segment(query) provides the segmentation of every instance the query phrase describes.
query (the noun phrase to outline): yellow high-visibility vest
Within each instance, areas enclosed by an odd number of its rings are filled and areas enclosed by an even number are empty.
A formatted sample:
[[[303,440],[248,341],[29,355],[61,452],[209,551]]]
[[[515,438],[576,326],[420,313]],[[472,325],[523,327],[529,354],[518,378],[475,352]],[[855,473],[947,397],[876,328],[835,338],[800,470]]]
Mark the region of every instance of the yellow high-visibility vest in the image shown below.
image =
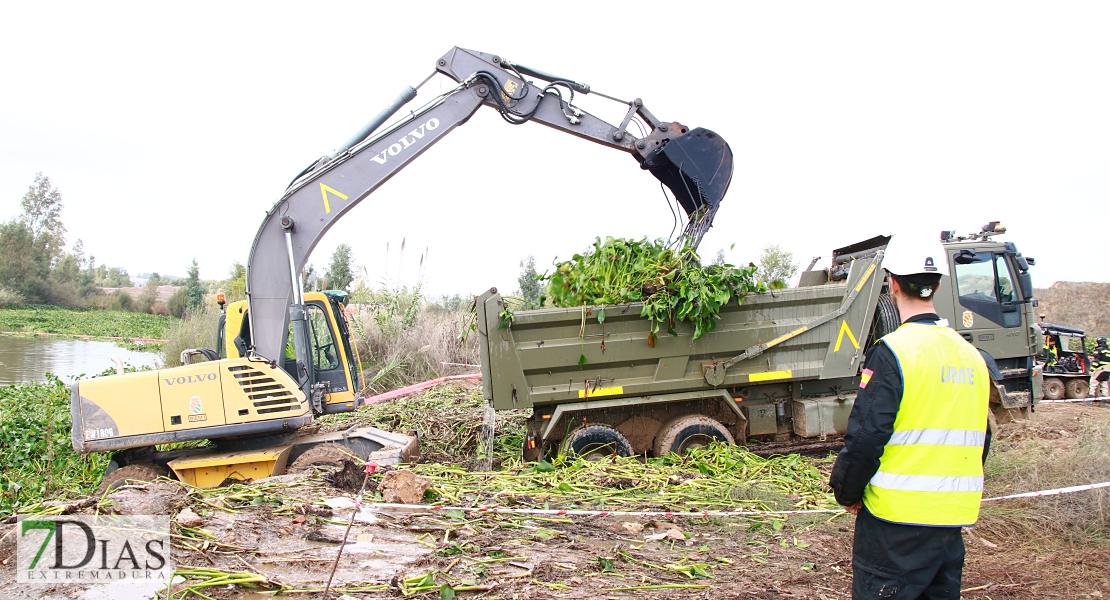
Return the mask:
[[[989,393],[989,372],[980,353],[953,330],[939,325],[918,322],[905,324],[881,339],[895,355],[902,374],[904,389],[892,436],[885,447],[878,470],[865,488],[863,502],[871,514],[886,521],[903,524],[933,526],[971,526],[977,521],[983,488],[982,452],[985,440]]]

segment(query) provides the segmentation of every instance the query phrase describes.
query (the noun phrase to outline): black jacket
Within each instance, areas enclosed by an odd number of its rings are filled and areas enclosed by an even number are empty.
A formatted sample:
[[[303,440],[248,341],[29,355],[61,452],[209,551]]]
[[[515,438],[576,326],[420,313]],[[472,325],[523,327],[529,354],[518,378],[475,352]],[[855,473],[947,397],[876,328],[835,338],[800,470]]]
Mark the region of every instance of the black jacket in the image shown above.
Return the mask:
[[[885,344],[877,343],[868,350],[865,369],[871,371],[870,380],[862,384],[857,394],[847,427],[844,447],[838,455],[830,477],[830,485],[839,504],[849,506],[861,501],[865,487],[877,471],[885,446],[893,433],[894,422],[898,412],[903,392],[903,379],[894,354]],[[912,317],[906,322],[937,322],[940,318],[937,314],[928,313]],[[988,424],[983,453],[984,462],[988,452],[992,434]]]

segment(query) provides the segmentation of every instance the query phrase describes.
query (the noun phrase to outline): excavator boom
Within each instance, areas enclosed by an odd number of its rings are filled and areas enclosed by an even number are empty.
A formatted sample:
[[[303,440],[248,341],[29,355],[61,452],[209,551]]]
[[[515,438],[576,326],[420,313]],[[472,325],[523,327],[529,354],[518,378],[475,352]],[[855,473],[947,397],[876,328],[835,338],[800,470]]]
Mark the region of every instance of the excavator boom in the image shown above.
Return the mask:
[[[444,136],[467,121],[483,104],[495,108],[511,125],[533,121],[629,154],[670,189],[689,217],[686,235],[695,246],[708,228],[732,178],[732,153],[726,142],[712,131],[656,119],[638,99],[628,102],[627,115],[617,127],[574,106],[574,96],[591,92],[589,86],[514,64],[493,55],[455,47],[437,61],[436,71],[457,81],[460,85],[378,134],[373,132],[417,92],[409,87],[393,104],[334,154],[320,159],[296,178],[282,198],[271,209],[256,236],[248,261],[247,280],[252,357],[276,362],[283,359],[291,321],[298,364],[297,378],[306,394],[311,394],[314,384],[308,358],[308,342],[299,274],[317,243],[332,225],[351,209]],[[652,129],[645,137],[636,138],[626,128],[637,115]],[[538,83],[524,78],[528,76],[548,80]]]

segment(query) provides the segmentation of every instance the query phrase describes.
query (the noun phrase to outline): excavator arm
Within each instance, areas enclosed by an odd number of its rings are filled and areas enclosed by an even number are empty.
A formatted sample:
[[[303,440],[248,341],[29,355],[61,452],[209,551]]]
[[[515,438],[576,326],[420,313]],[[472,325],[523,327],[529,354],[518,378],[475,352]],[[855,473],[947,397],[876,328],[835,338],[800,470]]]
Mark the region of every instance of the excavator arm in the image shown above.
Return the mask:
[[[404,104],[416,97],[416,90],[408,87],[395,102],[333,154],[319,159],[295,179],[267,215],[251,247],[247,270],[247,290],[251,336],[251,357],[277,362],[284,359],[288,326],[291,322],[301,387],[310,397],[314,389],[300,273],[317,243],[338,219],[452,130],[467,121],[483,105],[497,109],[508,123],[517,124],[533,121],[630,154],[670,189],[689,217],[686,234],[695,246],[709,226],[730,182],[733,168],[731,150],[724,140],[711,131],[656,119],[638,98],[630,102],[623,122],[616,127],[574,106],[574,95],[590,93],[590,86],[514,64],[499,57],[455,47],[437,61],[436,71],[457,81],[459,85],[378,134],[370,135]],[[637,115],[652,129],[646,136],[637,139],[626,128]],[[540,85],[526,77],[544,80]]]

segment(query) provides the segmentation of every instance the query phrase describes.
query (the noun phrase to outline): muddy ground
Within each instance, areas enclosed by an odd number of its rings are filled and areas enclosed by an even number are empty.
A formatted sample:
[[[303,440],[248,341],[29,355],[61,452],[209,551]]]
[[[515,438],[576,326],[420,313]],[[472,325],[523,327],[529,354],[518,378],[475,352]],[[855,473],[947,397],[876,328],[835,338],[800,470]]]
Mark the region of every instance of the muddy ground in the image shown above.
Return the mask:
[[[853,517],[844,513],[774,519],[665,519],[598,517],[549,518],[433,513],[384,512],[364,509],[349,533],[333,584],[355,599],[397,597],[422,583],[432,583],[412,597],[439,598],[441,584],[477,589],[457,592],[459,598],[756,598],[841,599],[850,598]],[[200,516],[192,528],[176,525],[174,560],[177,564],[265,575],[271,591],[226,586],[202,589],[211,598],[263,598],[279,585],[288,590],[282,597],[317,598],[329,575],[352,510],[327,511],[324,500],[353,494],[326,484],[324,470],[273,478],[233,495],[204,495],[170,482],[136,485],[111,494],[100,509],[129,514],[176,514],[186,505]],[[965,598],[1110,598],[1110,543],[1106,541],[1110,495],[1102,490],[1065,496],[1002,502],[985,507],[979,525],[964,532],[968,555],[963,584]],[[1038,485],[1104,482],[1110,460],[1110,407],[1058,404],[1042,406],[1030,421],[1001,425],[987,468],[986,496],[1036,490]],[[84,587],[16,585],[14,571],[15,525],[0,526],[0,590],[5,598],[102,598]],[[668,585],[699,587],[622,589]]]

